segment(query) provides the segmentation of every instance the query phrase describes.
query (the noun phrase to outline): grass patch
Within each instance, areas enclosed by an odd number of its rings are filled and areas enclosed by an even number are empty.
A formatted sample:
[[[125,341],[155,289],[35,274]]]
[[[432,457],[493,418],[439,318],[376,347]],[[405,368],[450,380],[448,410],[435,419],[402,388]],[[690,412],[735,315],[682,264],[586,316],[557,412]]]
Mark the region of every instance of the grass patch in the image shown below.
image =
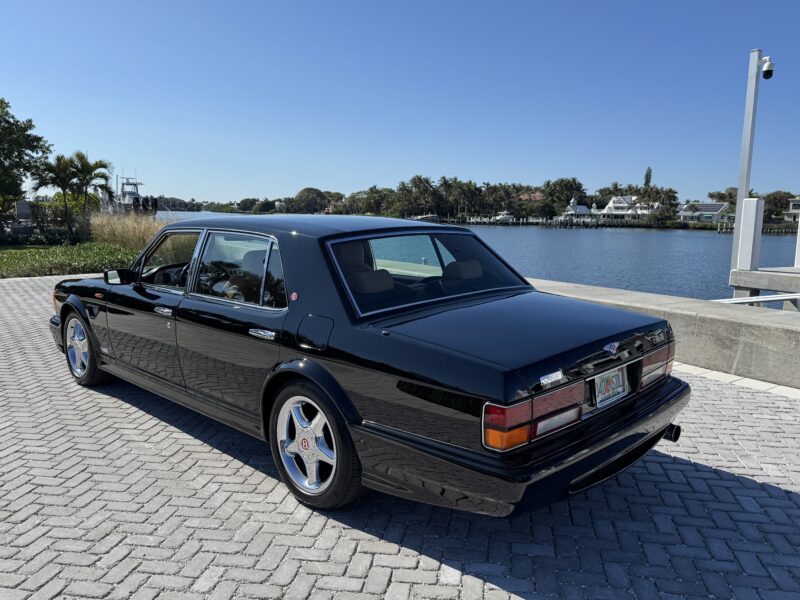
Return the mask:
[[[115,268],[128,267],[140,251],[124,248],[116,244],[89,242],[71,246],[67,245],[38,248],[27,247],[8,249],[0,248],[0,278],[41,276],[99,272],[107,268]]]

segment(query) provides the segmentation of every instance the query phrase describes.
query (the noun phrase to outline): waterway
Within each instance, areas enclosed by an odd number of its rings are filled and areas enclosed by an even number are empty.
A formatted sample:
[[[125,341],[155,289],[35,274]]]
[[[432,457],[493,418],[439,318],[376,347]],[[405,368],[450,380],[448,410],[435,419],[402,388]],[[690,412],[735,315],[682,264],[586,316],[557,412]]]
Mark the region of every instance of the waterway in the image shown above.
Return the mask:
[[[627,228],[559,229],[530,226],[471,226],[472,230],[494,248],[521,273],[530,277],[704,299],[726,298],[732,295],[728,282],[731,255],[732,235],[719,235],[714,231],[660,230]],[[796,238],[792,236],[763,236],[762,241],[761,266],[787,266],[793,263]],[[167,211],[158,213],[160,218],[177,219],[226,215],[222,213]]]

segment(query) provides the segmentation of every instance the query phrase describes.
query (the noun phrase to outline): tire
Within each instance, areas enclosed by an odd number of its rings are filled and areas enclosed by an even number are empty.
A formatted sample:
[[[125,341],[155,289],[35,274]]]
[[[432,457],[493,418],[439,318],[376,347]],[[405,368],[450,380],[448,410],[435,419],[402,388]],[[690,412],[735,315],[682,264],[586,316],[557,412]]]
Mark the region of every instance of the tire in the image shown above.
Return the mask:
[[[90,387],[98,384],[106,380],[106,374],[98,368],[96,355],[88,328],[82,317],[75,312],[71,311],[65,314],[65,322],[62,328],[62,332],[64,343],[64,352],[69,370],[76,382],[83,386]]]
[[[341,415],[325,393],[315,383],[305,381],[289,383],[280,390],[271,410],[269,422],[269,439],[273,458],[282,480],[301,503],[320,509],[334,509],[343,507],[353,502],[361,492],[361,466],[354,446]]]

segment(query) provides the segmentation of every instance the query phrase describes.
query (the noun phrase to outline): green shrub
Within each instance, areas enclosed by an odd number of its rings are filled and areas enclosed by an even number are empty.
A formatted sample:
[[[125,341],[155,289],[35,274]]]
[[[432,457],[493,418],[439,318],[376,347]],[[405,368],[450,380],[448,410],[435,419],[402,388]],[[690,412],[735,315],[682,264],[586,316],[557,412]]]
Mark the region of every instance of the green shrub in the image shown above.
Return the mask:
[[[89,242],[75,245],[64,245],[47,248],[26,248],[0,249],[0,278],[74,274],[100,272],[107,268],[129,267],[139,251],[126,249],[113,244]]]

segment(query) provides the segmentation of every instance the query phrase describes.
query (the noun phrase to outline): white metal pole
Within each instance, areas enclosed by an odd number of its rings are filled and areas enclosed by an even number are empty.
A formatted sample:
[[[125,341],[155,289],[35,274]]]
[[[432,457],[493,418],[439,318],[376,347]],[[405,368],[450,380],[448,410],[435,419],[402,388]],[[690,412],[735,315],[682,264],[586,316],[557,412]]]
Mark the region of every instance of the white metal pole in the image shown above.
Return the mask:
[[[731,270],[739,268],[738,259],[740,252],[739,246],[741,238],[742,224],[742,212],[743,200],[749,196],[752,154],[759,79],[759,69],[762,53],[761,49],[755,49],[751,51],[750,57],[746,99],[740,162],[735,223],[733,237],[733,248],[731,262]]]
[[[798,229],[796,246],[794,264],[794,268],[800,268],[800,219],[798,222]]]

